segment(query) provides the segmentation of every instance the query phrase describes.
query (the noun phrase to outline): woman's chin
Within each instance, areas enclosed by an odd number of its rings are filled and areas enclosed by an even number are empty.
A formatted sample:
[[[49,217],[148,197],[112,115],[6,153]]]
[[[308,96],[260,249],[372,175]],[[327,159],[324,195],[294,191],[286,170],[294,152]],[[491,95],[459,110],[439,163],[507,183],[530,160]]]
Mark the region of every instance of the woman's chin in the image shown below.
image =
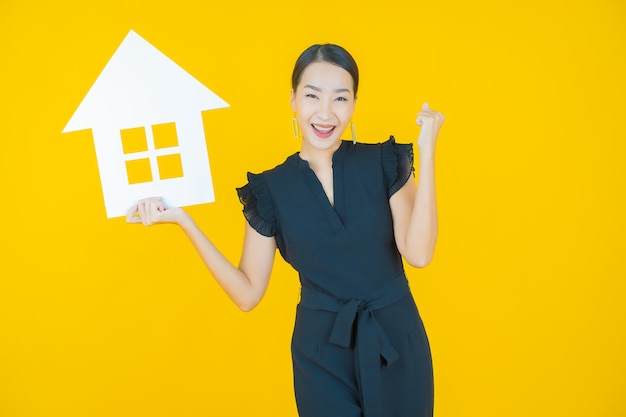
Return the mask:
[[[334,150],[340,145],[341,139],[337,136],[331,136],[327,138],[321,138],[313,134],[313,137],[306,138],[303,142],[303,147],[308,147],[313,150],[323,151],[324,150]]]

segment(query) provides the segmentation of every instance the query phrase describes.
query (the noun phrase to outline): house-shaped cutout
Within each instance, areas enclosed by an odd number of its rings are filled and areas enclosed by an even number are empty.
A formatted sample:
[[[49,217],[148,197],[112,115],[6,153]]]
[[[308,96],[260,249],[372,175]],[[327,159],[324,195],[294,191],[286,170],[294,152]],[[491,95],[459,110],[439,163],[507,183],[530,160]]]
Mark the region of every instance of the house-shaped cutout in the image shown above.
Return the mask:
[[[169,205],[184,206],[215,201],[201,112],[207,110],[228,107],[228,104],[137,34],[131,30],[111,58],[65,127],[62,133],[92,128],[107,218],[122,216],[139,199],[156,195],[164,197]]]

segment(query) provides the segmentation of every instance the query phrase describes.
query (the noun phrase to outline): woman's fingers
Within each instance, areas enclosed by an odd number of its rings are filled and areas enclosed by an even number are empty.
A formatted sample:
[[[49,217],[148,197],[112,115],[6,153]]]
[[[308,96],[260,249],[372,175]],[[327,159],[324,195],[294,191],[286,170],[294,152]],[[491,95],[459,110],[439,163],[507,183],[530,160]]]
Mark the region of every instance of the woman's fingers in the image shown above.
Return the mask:
[[[429,106],[425,101],[422,106],[422,110],[418,113],[418,116],[416,121],[417,125],[422,126],[423,126],[426,119],[434,115],[436,112],[432,111]]]
[[[161,216],[161,213],[166,210],[161,197],[151,197],[139,201],[129,209],[126,215],[126,222],[135,224],[140,223],[149,226],[157,222]]]
[[[440,129],[445,119],[444,115],[430,108],[427,103],[423,103],[422,109],[418,114],[416,122],[421,128],[417,143],[420,150],[434,150],[435,143]]]
[[[150,201],[148,204],[148,211],[150,215],[150,219],[152,223],[156,223],[159,222],[162,213],[165,209],[160,201]]]
[[[136,204],[129,208],[129,209],[126,214],[126,219],[127,223],[135,224],[140,223],[141,223],[141,219],[138,213],[138,205]]]
[[[418,126],[423,126],[425,122],[432,122],[440,124],[446,119],[443,114],[431,109],[427,103],[423,103],[422,107],[422,111],[419,112],[416,122]]]
[[[149,218],[149,211],[146,206],[147,205],[146,201],[140,201],[138,204],[138,208],[139,216],[144,226],[148,226],[152,223],[151,222]]]

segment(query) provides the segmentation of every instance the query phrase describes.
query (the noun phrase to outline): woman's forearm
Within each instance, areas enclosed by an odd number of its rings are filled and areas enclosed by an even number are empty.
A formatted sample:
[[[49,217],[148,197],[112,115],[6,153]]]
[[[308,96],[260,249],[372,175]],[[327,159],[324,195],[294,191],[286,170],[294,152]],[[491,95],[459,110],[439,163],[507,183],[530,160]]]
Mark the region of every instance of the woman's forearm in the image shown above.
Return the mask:
[[[261,235],[247,224],[240,264],[237,268],[226,258],[199,228],[188,213],[179,207],[167,208],[161,197],[152,197],[141,200],[128,210],[126,217],[127,223],[142,224],[146,226],[166,223],[175,224],[181,227],[191,242],[206,266],[219,284],[236,305],[245,311],[249,311],[257,305],[263,296],[268,284],[276,249],[275,239]]]
[[[187,216],[179,224],[182,229],[189,239],[204,263],[219,284],[238,307],[245,311],[249,311],[259,303],[265,292],[271,271],[271,265],[261,265],[268,255],[256,260],[260,263],[254,267],[242,270],[244,254],[242,254],[242,264],[238,267],[225,257],[222,253],[200,229],[195,223],[191,217]],[[273,248],[272,250],[271,262],[273,263]]]
[[[438,235],[438,215],[436,197],[434,152],[428,152],[420,151],[417,189],[410,220],[407,235],[407,247],[413,258],[410,263],[419,267],[425,266],[432,261]]]

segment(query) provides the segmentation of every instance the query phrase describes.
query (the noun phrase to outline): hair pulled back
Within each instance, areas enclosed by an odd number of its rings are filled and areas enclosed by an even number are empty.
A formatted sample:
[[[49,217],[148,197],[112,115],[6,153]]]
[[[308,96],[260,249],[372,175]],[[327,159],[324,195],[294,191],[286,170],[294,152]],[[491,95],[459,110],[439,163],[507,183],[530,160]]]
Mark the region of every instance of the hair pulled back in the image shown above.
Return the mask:
[[[308,65],[317,62],[327,62],[337,66],[345,70],[351,75],[353,82],[354,96],[356,97],[358,88],[359,78],[358,67],[355,61],[348,51],[340,46],[332,44],[316,44],[307,48],[297,59],[292,75],[292,87],[295,92],[300,82],[303,72]]]

